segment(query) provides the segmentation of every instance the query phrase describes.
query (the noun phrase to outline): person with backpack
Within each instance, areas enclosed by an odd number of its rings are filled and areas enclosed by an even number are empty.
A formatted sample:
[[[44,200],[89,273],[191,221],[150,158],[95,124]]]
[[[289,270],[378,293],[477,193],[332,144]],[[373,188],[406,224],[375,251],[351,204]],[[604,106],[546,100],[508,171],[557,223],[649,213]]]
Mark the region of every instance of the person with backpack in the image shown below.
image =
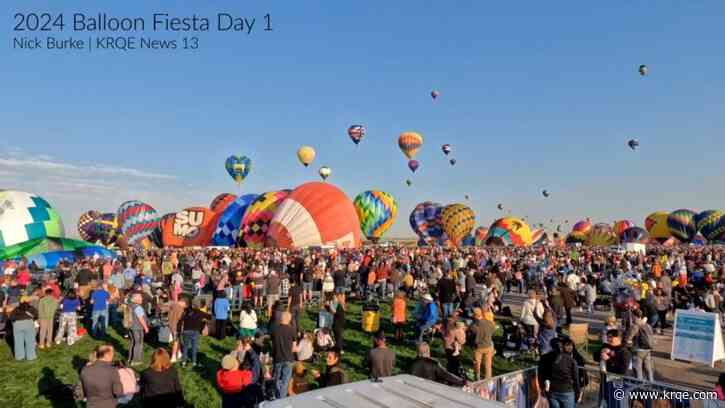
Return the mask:
[[[656,344],[653,331],[640,309],[633,310],[634,322],[629,331],[627,337],[627,343],[633,347],[634,356],[633,366],[638,379],[644,380],[644,369],[646,368],[648,375],[648,381],[654,382],[653,360],[651,354]]]

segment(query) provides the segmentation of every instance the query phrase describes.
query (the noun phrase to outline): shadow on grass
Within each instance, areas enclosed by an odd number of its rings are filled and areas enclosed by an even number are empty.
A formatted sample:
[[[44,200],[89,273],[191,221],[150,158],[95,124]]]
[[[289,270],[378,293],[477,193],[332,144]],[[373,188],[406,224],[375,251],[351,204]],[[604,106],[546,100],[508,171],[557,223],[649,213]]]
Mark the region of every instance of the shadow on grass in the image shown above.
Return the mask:
[[[68,408],[76,406],[73,393],[71,386],[67,386],[56,377],[54,370],[48,367],[44,367],[41,371],[41,374],[37,384],[38,391],[38,395],[46,398],[51,404],[52,408]]]

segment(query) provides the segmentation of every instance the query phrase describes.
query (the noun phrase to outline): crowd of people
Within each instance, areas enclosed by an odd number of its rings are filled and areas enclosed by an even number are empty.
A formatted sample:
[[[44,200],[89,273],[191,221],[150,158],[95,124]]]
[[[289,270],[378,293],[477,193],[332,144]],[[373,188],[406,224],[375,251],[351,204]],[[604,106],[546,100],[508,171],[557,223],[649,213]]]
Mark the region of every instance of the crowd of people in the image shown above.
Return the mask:
[[[498,247],[464,248],[376,246],[353,250],[312,249],[295,251],[272,249],[173,249],[126,252],[116,259],[88,259],[73,263],[63,262],[53,271],[42,271],[23,260],[4,263],[0,300],[3,312],[0,328],[7,327],[16,361],[38,359],[38,349],[73,346],[84,335],[103,340],[110,326],[128,338],[128,352],[121,364],[112,345],[101,342],[80,374],[79,397],[86,399],[88,407],[113,407],[139,397],[145,405],[184,406],[184,395],[176,367],[197,367],[200,338],[210,335],[222,340],[231,335],[237,337],[236,347],[221,359],[215,381],[225,407],[254,406],[264,400],[300,394],[313,388],[343,384],[350,379],[344,366],[346,315],[350,303],[390,303],[391,333],[373,329],[370,351],[366,359],[370,379],[377,380],[401,371],[454,386],[492,377],[494,367],[496,319],[516,322],[520,330],[505,334],[517,350],[525,348],[540,356],[542,386],[555,406],[572,407],[580,392],[579,377],[569,371],[584,363],[562,329],[572,323],[572,310],[606,305],[614,312],[601,335],[605,348],[594,357],[605,371],[626,374],[631,364],[637,377],[653,380],[652,352],[656,334],[666,328],[675,308],[722,312],[725,307],[725,250],[721,247],[653,247],[646,255],[607,248]],[[418,358],[408,367],[398,366],[391,342],[416,348]],[[505,292],[527,293],[519,315],[512,316],[502,297]],[[138,374],[133,368],[145,365],[144,348],[151,336],[156,346],[148,368]],[[305,330],[301,321],[304,312],[319,309],[315,331]],[[431,357],[431,345],[440,339],[445,353],[445,365]],[[322,372],[312,369],[313,363],[325,367]]]

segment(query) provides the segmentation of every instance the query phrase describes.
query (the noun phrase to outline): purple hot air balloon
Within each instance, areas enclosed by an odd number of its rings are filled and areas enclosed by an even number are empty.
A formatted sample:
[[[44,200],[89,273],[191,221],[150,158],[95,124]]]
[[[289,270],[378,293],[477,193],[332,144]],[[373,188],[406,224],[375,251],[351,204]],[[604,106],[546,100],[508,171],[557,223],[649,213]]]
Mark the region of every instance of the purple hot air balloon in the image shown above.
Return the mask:
[[[411,171],[414,172],[419,168],[420,164],[417,160],[411,160],[408,162],[408,166]]]

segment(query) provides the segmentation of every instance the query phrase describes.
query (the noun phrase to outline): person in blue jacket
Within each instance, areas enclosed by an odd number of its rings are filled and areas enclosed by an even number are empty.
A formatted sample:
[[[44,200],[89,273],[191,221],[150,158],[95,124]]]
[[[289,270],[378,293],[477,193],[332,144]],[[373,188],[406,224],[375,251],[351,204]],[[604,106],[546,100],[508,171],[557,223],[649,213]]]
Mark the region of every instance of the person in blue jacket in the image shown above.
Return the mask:
[[[422,303],[419,305],[420,311],[418,318],[416,322],[416,330],[419,342],[423,342],[423,335],[437,323],[438,319],[438,309],[437,305],[430,294],[425,294],[422,298]]]
[[[216,338],[223,340],[226,335],[227,322],[228,322],[230,310],[230,303],[224,291],[219,291],[213,305],[215,322]]]

